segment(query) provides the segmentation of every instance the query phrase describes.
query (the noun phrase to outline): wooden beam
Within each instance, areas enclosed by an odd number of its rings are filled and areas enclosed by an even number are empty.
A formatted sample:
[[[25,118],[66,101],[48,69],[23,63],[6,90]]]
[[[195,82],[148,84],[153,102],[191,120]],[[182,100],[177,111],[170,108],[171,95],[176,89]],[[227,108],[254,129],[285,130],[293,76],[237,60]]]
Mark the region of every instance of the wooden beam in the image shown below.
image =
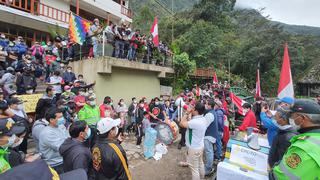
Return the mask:
[[[80,7],[79,1],[81,0],[76,0],[76,14],[79,15],[79,5]]]

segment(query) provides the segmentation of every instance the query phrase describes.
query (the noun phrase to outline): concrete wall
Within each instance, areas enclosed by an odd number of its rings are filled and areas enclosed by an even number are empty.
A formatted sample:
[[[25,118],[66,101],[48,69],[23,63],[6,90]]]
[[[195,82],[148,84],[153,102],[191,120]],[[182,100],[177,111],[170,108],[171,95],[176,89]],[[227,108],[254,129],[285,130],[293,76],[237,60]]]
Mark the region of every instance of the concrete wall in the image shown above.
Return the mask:
[[[41,0],[40,2],[43,4],[53,7],[62,11],[69,12],[70,12],[70,2],[66,0]]]
[[[162,67],[151,65],[149,65],[149,71],[147,66],[145,69],[138,69],[137,65],[143,67],[147,65],[140,63],[133,63],[123,60],[116,60],[112,58],[108,57],[109,58],[90,60],[85,60],[74,62],[70,64],[76,74],[83,74],[85,79],[88,83],[97,82],[94,89],[97,96],[97,102],[100,104],[105,96],[111,96],[116,103],[121,98],[125,99],[126,103],[129,104],[132,97],[136,97],[139,99],[143,97],[147,97],[149,99],[160,96],[160,75],[163,75],[163,69],[168,69]],[[120,67],[119,62],[123,63],[123,67]],[[172,73],[171,71],[167,73]],[[105,67],[109,66],[109,68]]]

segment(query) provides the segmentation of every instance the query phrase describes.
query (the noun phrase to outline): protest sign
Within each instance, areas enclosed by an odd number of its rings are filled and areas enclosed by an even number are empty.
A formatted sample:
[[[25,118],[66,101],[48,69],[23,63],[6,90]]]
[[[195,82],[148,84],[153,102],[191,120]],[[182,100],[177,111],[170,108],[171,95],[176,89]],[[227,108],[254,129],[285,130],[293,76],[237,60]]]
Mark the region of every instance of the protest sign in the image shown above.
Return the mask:
[[[23,102],[24,108],[26,113],[31,113],[35,112],[36,107],[37,103],[39,100],[43,95],[44,94],[34,94],[30,95],[21,95],[17,96],[17,98],[24,102],[24,104]]]

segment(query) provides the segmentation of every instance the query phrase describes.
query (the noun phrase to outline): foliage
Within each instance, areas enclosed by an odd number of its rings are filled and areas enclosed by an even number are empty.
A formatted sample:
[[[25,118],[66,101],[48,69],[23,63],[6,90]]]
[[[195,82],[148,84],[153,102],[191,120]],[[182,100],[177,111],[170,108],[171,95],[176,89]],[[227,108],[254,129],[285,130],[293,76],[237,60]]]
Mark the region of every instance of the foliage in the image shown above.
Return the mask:
[[[320,38],[316,32],[318,28],[299,26],[292,26],[274,22],[262,16],[260,11],[244,9],[234,9],[235,0],[201,0],[199,4],[176,13],[173,18],[169,13],[157,13],[159,7],[151,5],[146,7],[155,15],[159,15],[159,34],[160,40],[164,41],[171,45],[172,50],[177,54],[184,52],[188,54],[190,59],[194,60],[197,67],[202,68],[214,67],[217,71],[219,80],[227,80],[229,76],[228,67],[230,62],[231,78],[233,85],[241,84],[242,86],[247,85],[249,90],[255,87],[256,70],[259,62],[260,63],[261,83],[262,93],[271,96],[276,96],[280,71],[282,63],[283,49],[283,44],[288,43],[292,71],[293,81],[295,83],[305,75],[305,70],[319,62],[320,52]],[[141,21],[144,17],[139,13],[134,17]],[[172,42],[172,24],[174,27],[174,38]],[[187,84],[187,80],[185,82],[178,85]],[[153,22],[152,18],[147,21]],[[151,28],[151,23],[147,29]]]
[[[188,75],[194,73],[196,66],[195,62],[194,61],[189,59],[189,55],[185,52],[174,56],[173,62],[174,66],[175,73],[174,78],[174,88],[175,94],[179,93],[185,86],[186,82],[187,79],[188,81]]]

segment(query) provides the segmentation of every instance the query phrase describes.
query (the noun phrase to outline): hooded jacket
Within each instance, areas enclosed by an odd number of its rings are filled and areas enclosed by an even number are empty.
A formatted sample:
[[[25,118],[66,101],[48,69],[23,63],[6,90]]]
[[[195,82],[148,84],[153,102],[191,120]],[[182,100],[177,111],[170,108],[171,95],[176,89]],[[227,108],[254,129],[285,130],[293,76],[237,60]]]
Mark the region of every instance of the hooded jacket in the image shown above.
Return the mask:
[[[63,164],[64,172],[66,172],[81,168],[85,170],[88,173],[91,168],[92,162],[92,157],[89,148],[85,147],[84,144],[76,139],[71,138],[69,138],[64,141],[64,143],[60,146],[59,151],[63,158]]]

